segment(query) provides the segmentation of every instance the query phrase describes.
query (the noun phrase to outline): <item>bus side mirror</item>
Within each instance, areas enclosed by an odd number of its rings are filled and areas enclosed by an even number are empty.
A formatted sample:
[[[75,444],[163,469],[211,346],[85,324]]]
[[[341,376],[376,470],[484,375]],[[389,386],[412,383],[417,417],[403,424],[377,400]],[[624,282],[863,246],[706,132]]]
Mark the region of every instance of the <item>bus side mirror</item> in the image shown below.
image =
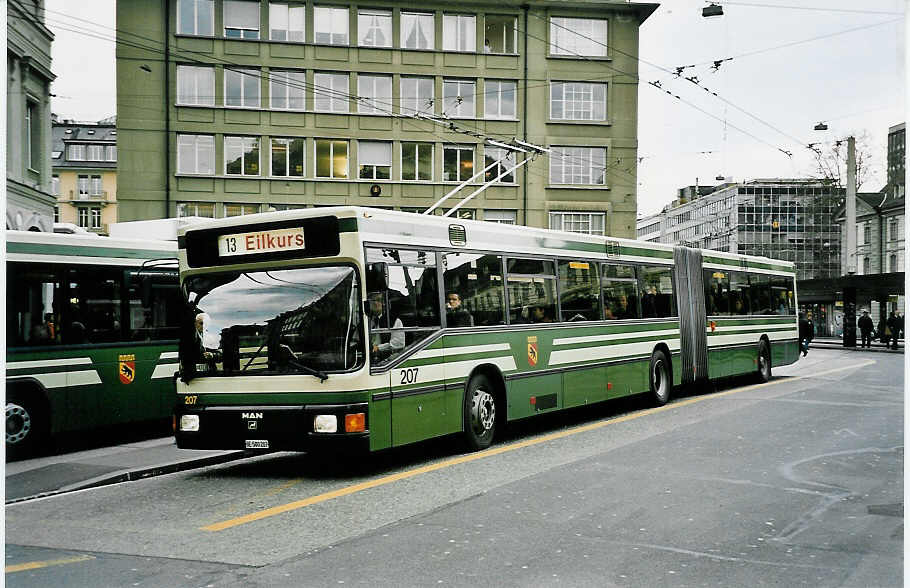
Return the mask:
[[[371,292],[380,291],[385,291],[388,287],[388,267],[386,263],[382,262],[377,262],[367,266],[366,278],[367,282],[367,290]]]

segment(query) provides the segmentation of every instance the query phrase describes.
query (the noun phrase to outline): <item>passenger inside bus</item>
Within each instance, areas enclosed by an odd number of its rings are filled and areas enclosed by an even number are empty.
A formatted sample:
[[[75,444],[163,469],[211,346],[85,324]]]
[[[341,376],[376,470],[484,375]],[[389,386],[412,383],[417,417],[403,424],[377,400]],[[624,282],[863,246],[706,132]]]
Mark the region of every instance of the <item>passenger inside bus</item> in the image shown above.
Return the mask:
[[[474,326],[474,322],[473,317],[469,311],[465,309],[462,303],[461,296],[456,292],[449,292],[446,296],[446,308],[447,326],[452,327],[459,327]]]

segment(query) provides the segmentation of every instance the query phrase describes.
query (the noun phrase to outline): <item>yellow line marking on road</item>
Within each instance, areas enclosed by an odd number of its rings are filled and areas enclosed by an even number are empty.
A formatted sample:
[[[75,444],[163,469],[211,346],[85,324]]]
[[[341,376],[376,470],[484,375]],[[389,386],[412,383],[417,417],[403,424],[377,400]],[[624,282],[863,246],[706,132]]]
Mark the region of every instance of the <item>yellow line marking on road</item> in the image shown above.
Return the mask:
[[[76,563],[84,561],[94,560],[95,556],[82,555],[64,558],[53,560],[37,561],[5,566],[5,574],[13,573],[66,564]]]
[[[284,513],[414,477],[447,468],[582,433],[598,429],[606,426],[625,422],[645,416],[681,407],[703,401],[811,377],[815,377],[874,364],[876,360],[868,360],[863,362],[807,375],[789,377],[761,384],[752,385],[723,392],[689,398],[662,406],[542,436],[454,458],[437,463],[390,475],[345,487],[297,501],[273,507],[228,520],[201,527],[203,531],[217,532]]]

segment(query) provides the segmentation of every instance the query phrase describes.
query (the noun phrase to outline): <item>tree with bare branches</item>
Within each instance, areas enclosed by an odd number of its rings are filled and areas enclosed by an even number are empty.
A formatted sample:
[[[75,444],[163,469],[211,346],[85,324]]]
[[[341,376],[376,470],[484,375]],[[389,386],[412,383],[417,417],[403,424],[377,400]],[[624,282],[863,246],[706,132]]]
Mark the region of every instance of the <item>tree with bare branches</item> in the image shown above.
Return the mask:
[[[847,139],[845,138],[829,144],[815,143],[808,145],[814,154],[816,165],[813,175],[826,181],[839,188],[845,187],[847,172]],[[856,166],[856,189],[858,193],[862,185],[869,179],[873,160],[870,134],[865,130],[860,134],[855,136]]]

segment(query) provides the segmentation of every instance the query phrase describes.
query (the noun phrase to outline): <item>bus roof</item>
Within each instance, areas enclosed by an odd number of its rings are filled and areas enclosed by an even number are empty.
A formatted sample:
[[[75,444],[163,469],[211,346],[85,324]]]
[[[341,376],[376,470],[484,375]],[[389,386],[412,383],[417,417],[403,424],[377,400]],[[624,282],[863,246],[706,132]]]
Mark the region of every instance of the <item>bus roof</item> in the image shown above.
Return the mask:
[[[220,219],[213,219],[178,229],[178,240],[195,230],[242,228],[244,232],[255,230],[255,225],[288,220],[330,216],[338,217],[340,232],[359,232],[361,241],[369,243],[448,248],[454,246],[468,250],[504,251],[519,254],[547,254],[557,256],[581,256],[590,258],[672,264],[675,246],[634,240],[447,217],[354,206],[339,206],[288,210]],[[719,265],[752,266],[772,266],[765,268],[793,272],[793,262],[707,250],[701,250],[706,258],[713,258]]]
[[[158,259],[176,259],[176,241],[119,239],[94,235],[67,234],[27,231],[6,231],[7,261],[39,261],[49,263],[92,264],[104,263],[110,265],[139,266],[149,260]]]

